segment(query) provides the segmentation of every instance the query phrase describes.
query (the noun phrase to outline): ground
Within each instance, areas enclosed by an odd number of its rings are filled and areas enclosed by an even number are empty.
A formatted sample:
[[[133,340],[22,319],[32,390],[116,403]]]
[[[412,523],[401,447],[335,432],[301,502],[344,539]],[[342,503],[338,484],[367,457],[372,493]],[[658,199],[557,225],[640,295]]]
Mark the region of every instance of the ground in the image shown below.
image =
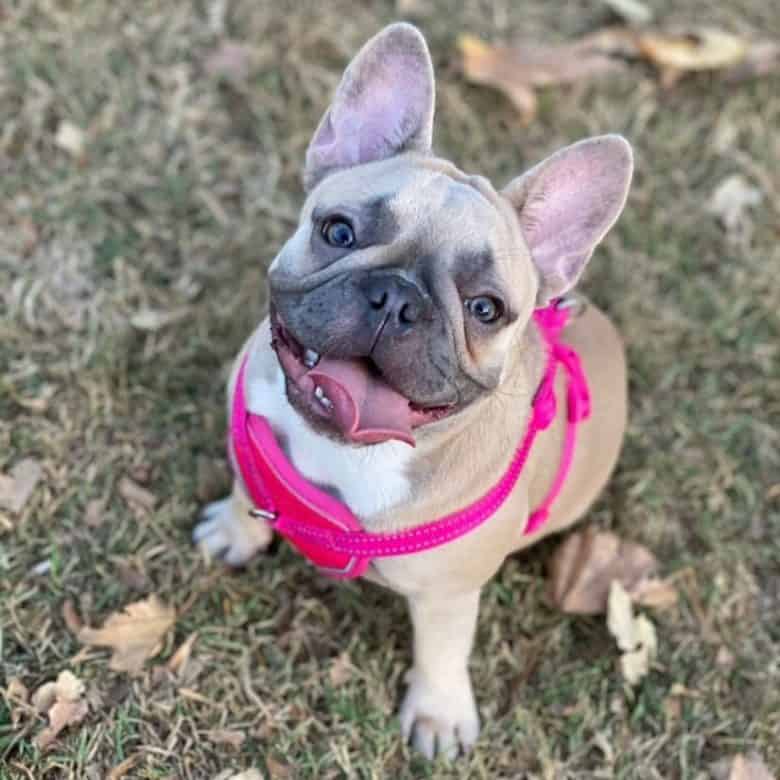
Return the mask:
[[[25,719],[13,728],[9,708],[0,701],[0,778],[102,778],[129,756],[136,760],[127,778],[209,778],[254,766],[273,778],[583,778],[704,778],[720,758],[755,750],[780,771],[780,339],[780,84],[777,77],[732,86],[704,73],[665,91],[646,65],[608,83],[544,92],[538,120],[524,128],[505,97],[465,83],[458,69],[456,36],[467,31],[491,40],[562,40],[608,23],[607,8],[590,2],[368,2],[199,2],[11,0],[0,13],[0,473],[28,456],[41,463],[45,476],[20,514],[0,509],[0,649],[3,675],[33,689],[68,668],[87,683],[91,713],[42,753],[31,742],[44,721]],[[503,182],[554,149],[588,134],[622,131],[636,148],[637,172],[626,212],[593,260],[583,287],[618,323],[628,344],[632,418],[617,474],[586,521],[647,545],[680,583],[680,607],[654,614],[660,642],[658,663],[635,692],[623,687],[604,619],[560,615],[545,599],[545,567],[554,541],[510,560],[484,592],[472,672],[485,729],[475,752],[458,763],[425,763],[401,744],[394,714],[409,656],[409,627],[401,601],[369,585],[328,583],[282,545],[238,573],[208,565],[188,541],[197,508],[223,488],[224,382],[229,361],[264,309],[264,269],[290,230],[301,202],[300,167],[306,143],[350,54],[383,24],[402,16],[417,22],[429,38],[439,77],[437,147],[464,167]],[[191,632],[198,632],[185,679],[112,672],[103,651],[84,653],[61,616],[67,598],[93,623],[151,592],[178,608],[179,616],[159,655],[164,662]],[[659,21],[715,24],[747,34],[780,38],[780,15],[765,0],[659,2],[652,5]],[[763,193],[749,224],[730,236],[705,207],[717,185],[736,172]],[[249,44],[253,54],[226,78],[210,75],[205,63],[226,38]],[[155,505],[127,501],[123,477],[151,492]],[[241,732],[241,746],[226,744],[219,729]],[[65,122],[73,123],[85,136],[69,139]]]

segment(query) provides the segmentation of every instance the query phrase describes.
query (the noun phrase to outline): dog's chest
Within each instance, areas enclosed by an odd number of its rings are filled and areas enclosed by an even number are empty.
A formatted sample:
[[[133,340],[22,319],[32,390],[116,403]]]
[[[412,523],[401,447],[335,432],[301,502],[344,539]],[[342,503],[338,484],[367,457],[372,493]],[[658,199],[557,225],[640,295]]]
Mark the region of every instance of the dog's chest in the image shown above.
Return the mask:
[[[394,441],[361,448],[341,444],[315,432],[292,407],[287,400],[282,372],[276,369],[273,379],[249,373],[247,385],[247,404],[249,411],[265,416],[283,445],[288,457],[296,469],[310,481],[322,488],[331,491],[350,508],[357,517],[366,519],[400,504],[409,498],[411,487],[408,472],[414,451],[406,444]]]

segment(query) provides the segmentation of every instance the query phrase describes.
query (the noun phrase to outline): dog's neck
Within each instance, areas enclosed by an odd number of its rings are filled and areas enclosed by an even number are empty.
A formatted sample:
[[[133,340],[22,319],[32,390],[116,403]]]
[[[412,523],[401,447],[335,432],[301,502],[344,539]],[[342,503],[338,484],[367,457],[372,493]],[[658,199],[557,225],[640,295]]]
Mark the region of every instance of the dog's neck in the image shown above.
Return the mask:
[[[426,514],[445,514],[473,501],[492,486],[506,468],[521,439],[535,391],[544,372],[545,351],[536,327],[531,323],[521,332],[506,369],[506,376],[499,389],[453,418],[436,424],[435,429],[418,431],[416,448],[395,440],[368,446],[356,446],[340,442],[314,430],[287,400],[284,377],[268,337],[268,326],[265,322],[256,335],[248,353],[247,378],[247,408],[268,420],[289,460],[303,476],[347,504],[368,530],[390,531],[435,519]],[[451,490],[451,476],[464,461],[469,463],[470,481]],[[450,485],[447,491],[432,490],[435,481]],[[440,504],[430,505],[432,494]],[[485,436],[494,437],[488,444]]]

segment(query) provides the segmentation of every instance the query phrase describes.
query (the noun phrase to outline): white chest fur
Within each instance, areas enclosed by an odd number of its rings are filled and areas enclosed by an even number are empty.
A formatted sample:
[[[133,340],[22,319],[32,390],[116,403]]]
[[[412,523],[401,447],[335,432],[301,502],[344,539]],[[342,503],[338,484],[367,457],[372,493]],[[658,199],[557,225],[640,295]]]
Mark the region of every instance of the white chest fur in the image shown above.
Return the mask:
[[[321,486],[337,488],[341,498],[360,519],[367,519],[405,501],[409,497],[410,484],[406,471],[414,454],[413,448],[401,442],[392,441],[366,447],[354,447],[339,443],[315,432],[289,403],[285,391],[283,374],[277,365],[272,380],[247,370],[247,405],[249,410],[266,417],[276,433],[284,439],[288,456],[297,470],[309,480]]]

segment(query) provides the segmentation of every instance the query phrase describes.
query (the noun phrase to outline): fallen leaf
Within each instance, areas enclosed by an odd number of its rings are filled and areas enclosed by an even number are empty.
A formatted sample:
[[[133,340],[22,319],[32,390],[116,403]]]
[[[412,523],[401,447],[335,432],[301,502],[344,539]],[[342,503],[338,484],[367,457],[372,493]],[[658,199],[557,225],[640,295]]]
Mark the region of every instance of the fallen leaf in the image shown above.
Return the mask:
[[[535,117],[537,101],[534,88],[571,83],[590,79],[624,70],[624,64],[612,55],[623,50],[633,33],[619,29],[614,31],[605,30],[570,43],[544,46],[533,44],[513,46],[490,45],[471,35],[463,35],[457,40],[463,61],[463,73],[469,81],[501,89],[515,105],[526,123]]]
[[[165,635],[173,625],[176,616],[174,608],[164,605],[154,593],[146,599],[128,605],[121,612],[113,613],[99,630],[86,626],[79,631],[77,637],[83,644],[110,648],[114,650],[109,666],[116,671],[139,672],[145,661],[158,653]]]
[[[129,771],[135,767],[140,757],[138,754],[130,756],[119,764],[112,768],[108,775],[107,780],[120,780],[126,776]]]
[[[59,123],[54,140],[55,144],[61,149],[69,153],[74,157],[79,158],[84,154],[85,134],[83,130],[72,122],[68,120],[64,120]]]
[[[112,562],[116,567],[116,574],[121,583],[131,590],[138,591],[144,591],[148,588],[150,583],[146,574],[136,562],[117,557],[112,557]]]
[[[177,322],[183,319],[188,315],[190,310],[187,306],[182,308],[166,311],[147,309],[140,310],[130,317],[130,323],[136,329],[148,332],[156,332],[169,325]]]
[[[739,754],[734,757],[728,780],[774,780],[774,776],[762,759],[758,754],[754,753],[747,756]]]
[[[105,517],[105,503],[103,499],[92,499],[87,503],[84,517],[85,523],[92,528],[96,528],[102,525]]]
[[[724,80],[730,84],[768,75],[780,71],[780,42],[772,41],[758,41],[750,45],[742,61],[724,71],[723,76]]]
[[[62,606],[62,616],[67,628],[73,635],[77,636],[83,627],[83,623],[71,599],[66,599]]]
[[[236,83],[245,82],[251,72],[253,50],[250,46],[234,40],[224,40],[207,58],[204,65],[206,73],[213,77],[221,78]]]
[[[617,15],[629,23],[636,25],[643,25],[652,21],[653,15],[651,10],[645,5],[637,0],[604,0],[605,4]]]
[[[352,676],[354,669],[348,651],[344,650],[330,665],[329,672],[329,678],[331,683],[334,687],[338,687],[348,681]]]
[[[133,504],[149,511],[153,509],[157,501],[157,497],[150,491],[142,487],[128,477],[122,477],[119,482],[118,487],[118,492],[128,503]]]
[[[69,671],[65,670],[60,673],[56,681],[47,683],[42,686],[33,694],[32,703],[38,712],[47,714],[49,725],[40,731],[35,738],[36,745],[42,750],[49,746],[64,728],[80,723],[88,713],[88,703],[84,697],[85,691],[85,686],[78,678]]]
[[[200,454],[196,460],[196,496],[198,500],[204,503],[215,500],[227,492],[230,482],[230,472],[224,460],[210,458]]]
[[[11,723],[14,727],[18,725],[24,711],[24,707],[28,704],[30,695],[29,690],[20,679],[15,677],[10,679],[4,693],[5,697],[11,705]],[[15,703],[18,707],[13,706]]]
[[[6,475],[0,474],[0,505],[16,514],[20,513],[29,500],[42,475],[42,468],[39,462],[31,458],[20,460]]]
[[[553,604],[564,612],[580,614],[597,614],[605,611],[612,581],[618,580],[630,595],[647,583],[658,565],[654,556],[644,546],[622,540],[613,533],[589,529],[571,534],[555,550],[549,564],[550,577],[549,586],[549,596]]]
[[[708,212],[716,217],[728,233],[733,233],[745,230],[748,225],[747,209],[759,204],[763,197],[760,190],[751,186],[741,174],[735,174],[726,178],[718,185],[706,207]]]
[[[668,32],[648,32],[639,34],[637,40],[639,50],[644,57],[658,67],[682,71],[716,70],[734,65],[744,59],[748,50],[747,43],[741,37],[718,29],[702,27],[701,28]]]
[[[293,771],[291,767],[281,762],[276,760],[269,755],[266,758],[266,764],[271,780],[285,780],[294,776]]]
[[[205,731],[206,738],[211,742],[217,744],[226,744],[238,750],[246,740],[246,735],[242,732],[235,730],[221,729]]]
[[[193,632],[180,646],[167,662],[166,667],[173,674],[180,675],[186,666],[191,654],[192,648],[198,636],[198,632]]]
[[[670,578],[662,579],[654,577],[649,577],[639,581],[631,590],[630,594],[633,602],[637,605],[653,609],[665,609],[675,606],[680,598],[677,590]]]
[[[607,623],[608,629],[615,639],[619,648],[622,652],[620,659],[621,674],[629,685],[636,685],[648,672],[651,664],[657,653],[657,640],[654,624],[643,615],[634,618],[630,596],[620,582],[616,580],[611,583],[609,595]]]

